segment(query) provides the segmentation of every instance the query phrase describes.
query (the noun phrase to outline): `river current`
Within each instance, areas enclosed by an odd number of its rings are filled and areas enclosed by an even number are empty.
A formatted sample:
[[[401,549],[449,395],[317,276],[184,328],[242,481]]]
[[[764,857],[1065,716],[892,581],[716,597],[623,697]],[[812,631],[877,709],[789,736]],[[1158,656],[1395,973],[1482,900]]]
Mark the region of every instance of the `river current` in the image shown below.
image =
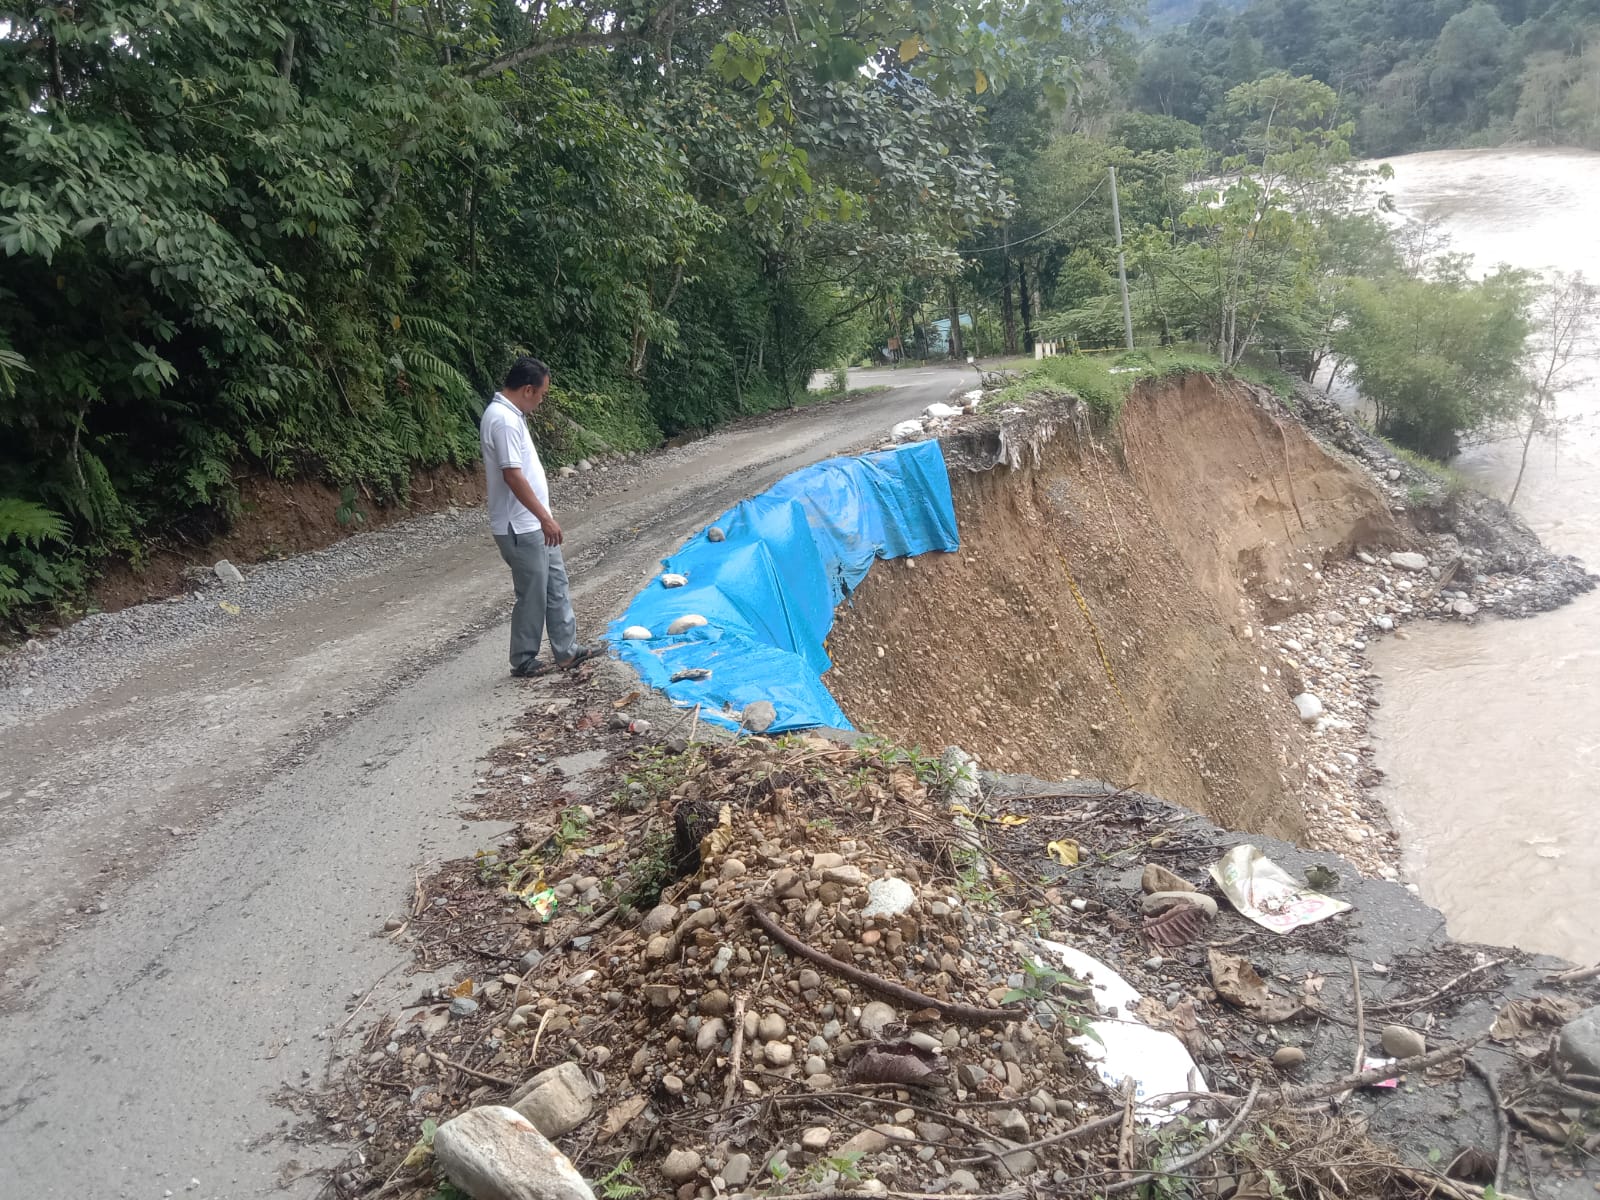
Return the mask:
[[[1474,625],[1414,623],[1406,640],[1385,639],[1372,646],[1383,689],[1372,727],[1380,765],[1389,777],[1381,793],[1404,844],[1406,874],[1446,916],[1450,933],[1460,939],[1519,946],[1587,963],[1600,959],[1600,598],[1597,591],[1554,613],[1523,621],[1489,620]],[[1451,238],[1449,249],[1472,254],[1479,272],[1502,262],[1538,271],[1578,270],[1600,284],[1600,153],[1572,150],[1489,150],[1425,153],[1389,160],[1395,178],[1385,187],[1404,216],[1432,217]],[[1590,357],[1568,369],[1574,385],[1558,398],[1559,435],[1534,441],[1516,509],[1552,550],[1577,556],[1600,571],[1600,359]],[[1483,490],[1504,500],[1516,475],[1521,446],[1514,440],[1471,448],[1454,464]]]

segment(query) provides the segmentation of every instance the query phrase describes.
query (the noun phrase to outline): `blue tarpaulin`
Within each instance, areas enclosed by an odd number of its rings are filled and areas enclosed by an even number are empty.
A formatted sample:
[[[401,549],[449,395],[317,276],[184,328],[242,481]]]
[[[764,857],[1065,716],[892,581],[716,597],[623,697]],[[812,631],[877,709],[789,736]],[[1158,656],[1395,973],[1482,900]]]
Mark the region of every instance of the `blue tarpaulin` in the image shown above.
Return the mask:
[[[824,645],[838,604],[863,581],[873,560],[958,550],[959,541],[947,469],[938,441],[925,441],[862,456],[831,459],[793,473],[767,491],[730,509],[716,521],[726,540],[712,543],[703,529],[664,564],[665,572],[686,576],[686,586],[666,589],[657,576],[610,628],[611,642],[649,685],[664,691],[680,708],[702,704],[702,719],[732,727],[746,703],[769,700],[778,712],[772,731],[824,726],[849,729],[850,723],[819,677],[831,666]],[[677,636],[665,634],[676,617],[699,613],[709,623]],[[672,674],[697,667],[711,670],[709,679],[671,682]],[[623,640],[623,629],[640,625],[656,635],[650,640]]]

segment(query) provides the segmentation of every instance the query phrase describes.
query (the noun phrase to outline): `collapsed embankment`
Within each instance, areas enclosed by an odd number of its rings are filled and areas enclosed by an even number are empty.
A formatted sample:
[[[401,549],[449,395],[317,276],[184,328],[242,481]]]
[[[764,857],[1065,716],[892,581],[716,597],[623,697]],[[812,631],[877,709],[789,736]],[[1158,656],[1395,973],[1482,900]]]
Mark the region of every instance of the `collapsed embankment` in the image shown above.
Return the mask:
[[[1478,607],[1523,612],[1551,561],[1507,579],[1500,552],[1425,537],[1407,525],[1390,480],[1322,450],[1268,395],[1191,378],[1134,395],[1112,449],[1092,437],[1076,405],[1056,398],[969,419],[944,439],[964,550],[876,568],[834,630],[831,686],[857,719],[914,741],[978,748],[990,764],[1083,779],[1065,786],[988,773],[974,779],[886,742],[842,746],[806,735],[696,744],[696,722],[643,694],[624,664],[606,661],[537,685],[539,700],[473,793],[472,815],[518,822],[505,844],[419,883],[407,920],[390,922],[427,965],[470,948],[469,976],[364,1029],[348,1086],[323,1098],[330,1132],[366,1129],[359,1162],[335,1180],[340,1190],[425,1195],[436,1168],[413,1142],[420,1124],[444,1173],[475,1195],[539,1194],[564,1151],[588,1179],[685,1200],[748,1196],[1098,1196],[1137,1191],[1227,1197],[1482,1197],[1522,1185],[1542,1196],[1588,1195],[1594,1088],[1583,1038],[1551,1037],[1597,1019],[1600,979],[1546,959],[1450,942],[1431,908],[1346,862],[1257,836],[1250,838],[1296,877],[1310,873],[1353,910],[1280,936],[1247,919],[1213,889],[1208,872],[1244,828],[1301,834],[1358,746],[1363,639],[1416,615],[1471,620]],[[1141,1128],[1117,1078],[1095,1070],[1084,1021],[1124,1032],[1141,1021],[1197,1065],[1205,1113],[1227,1119],[1217,1137],[1200,1125]],[[1175,926],[1154,903],[1170,886],[1193,890]],[[1220,817],[1217,824],[1148,794],[1155,790]],[[1322,717],[1296,710],[1313,693],[1328,699]],[[570,1177],[551,1195],[592,1196]]]
[[[1117,422],[1115,445],[1093,435],[1084,409],[1071,399],[1042,399],[978,418],[944,438],[963,543],[962,552],[886,566],[871,576],[841,614],[829,645],[835,665],[826,680],[860,727],[931,746],[961,744],[990,766],[1055,778],[1082,776],[1126,781],[1195,809],[1226,826],[1300,839],[1306,833],[1307,733],[1292,700],[1306,684],[1262,634],[1262,625],[1309,606],[1322,584],[1322,568],[1363,547],[1401,547],[1407,540],[1384,498],[1362,472],[1332,456],[1248,386],[1192,375],[1134,389]]]

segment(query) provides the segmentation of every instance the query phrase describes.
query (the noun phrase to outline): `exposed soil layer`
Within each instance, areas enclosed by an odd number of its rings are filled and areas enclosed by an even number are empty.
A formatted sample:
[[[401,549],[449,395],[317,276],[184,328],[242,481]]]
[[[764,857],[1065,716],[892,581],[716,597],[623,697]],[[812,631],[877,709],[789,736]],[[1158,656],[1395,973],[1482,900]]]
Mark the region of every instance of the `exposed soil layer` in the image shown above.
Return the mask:
[[[339,488],[322,482],[251,477],[241,482],[239,512],[225,533],[191,543],[177,540],[154,550],[138,567],[124,560],[110,565],[92,591],[94,607],[109,613],[191,589],[196,575],[210,575],[214,562],[225,558],[240,566],[320,549],[358,533],[417,516],[459,507],[474,507],[484,503],[484,478],[477,465],[467,468],[441,467],[415,472],[406,502],[379,503],[361,493],[347,506]]]
[[[1140,785],[1231,827],[1298,839],[1304,834],[1308,738],[1292,702],[1304,682],[1261,636],[1260,624],[1308,607],[1322,585],[1322,565],[1347,558],[1355,548],[1406,545],[1383,497],[1360,470],[1329,455],[1268,397],[1245,385],[1193,375],[1136,389],[1120,416],[1114,449],[1091,435],[1078,405],[1069,399],[1041,399],[978,419],[945,438],[963,550],[910,563],[879,566],[839,616],[829,647],[835,665],[825,681],[860,728],[931,747],[959,743],[991,766],[1053,778],[1094,777]]]

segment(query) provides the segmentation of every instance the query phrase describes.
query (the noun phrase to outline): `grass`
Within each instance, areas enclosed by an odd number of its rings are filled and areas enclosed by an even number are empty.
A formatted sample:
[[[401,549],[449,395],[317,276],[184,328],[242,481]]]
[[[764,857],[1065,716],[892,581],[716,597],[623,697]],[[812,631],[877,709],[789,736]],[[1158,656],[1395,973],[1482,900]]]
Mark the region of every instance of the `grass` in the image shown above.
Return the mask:
[[[1108,426],[1115,423],[1122,406],[1136,384],[1197,373],[1238,377],[1268,388],[1285,401],[1293,394],[1292,378],[1275,368],[1257,364],[1239,364],[1226,369],[1217,357],[1192,345],[1136,349],[1131,351],[1062,355],[1029,363],[1022,380],[1002,390],[997,398],[998,403],[1016,402],[1042,386],[1056,387],[1076,395]]]
[[[853,401],[873,397],[887,392],[891,389],[886,385],[852,388],[845,392],[841,392],[819,389],[810,390],[796,399],[796,407],[806,407],[842,401]]]
[[[1443,486],[1447,495],[1456,496],[1471,488],[1471,483],[1463,474],[1450,466],[1378,435],[1380,439],[1396,457],[1411,466],[1426,473]],[[1414,484],[1407,494],[1412,506],[1420,506],[1429,499],[1429,488]]]

